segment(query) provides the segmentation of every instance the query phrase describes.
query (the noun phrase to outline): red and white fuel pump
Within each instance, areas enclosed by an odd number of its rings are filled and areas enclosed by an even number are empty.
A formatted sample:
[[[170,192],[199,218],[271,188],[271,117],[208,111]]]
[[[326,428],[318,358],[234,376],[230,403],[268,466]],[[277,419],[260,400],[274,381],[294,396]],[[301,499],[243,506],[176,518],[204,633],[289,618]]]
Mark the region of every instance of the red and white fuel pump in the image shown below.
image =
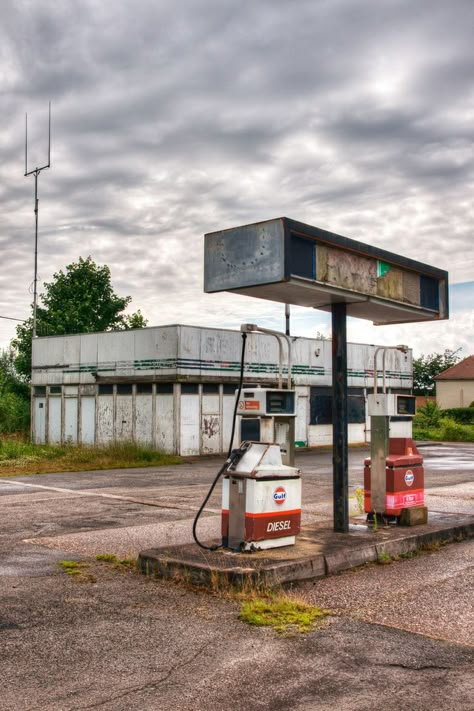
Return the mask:
[[[283,464],[279,445],[256,442],[244,442],[241,446],[245,451],[242,457],[234,464],[230,464],[223,479],[222,500],[222,539],[224,547],[237,551],[253,551],[285,546],[294,544],[301,525],[301,477],[298,469]]]

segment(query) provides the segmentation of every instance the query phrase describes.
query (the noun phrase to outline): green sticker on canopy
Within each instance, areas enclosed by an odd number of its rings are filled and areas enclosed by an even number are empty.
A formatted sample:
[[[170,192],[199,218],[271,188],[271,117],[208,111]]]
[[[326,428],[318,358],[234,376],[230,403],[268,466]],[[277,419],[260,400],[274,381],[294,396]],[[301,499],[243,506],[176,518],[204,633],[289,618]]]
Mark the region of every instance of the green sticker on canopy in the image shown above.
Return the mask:
[[[390,269],[390,264],[387,263],[382,261],[378,260],[377,265],[377,277],[379,278],[385,276]]]

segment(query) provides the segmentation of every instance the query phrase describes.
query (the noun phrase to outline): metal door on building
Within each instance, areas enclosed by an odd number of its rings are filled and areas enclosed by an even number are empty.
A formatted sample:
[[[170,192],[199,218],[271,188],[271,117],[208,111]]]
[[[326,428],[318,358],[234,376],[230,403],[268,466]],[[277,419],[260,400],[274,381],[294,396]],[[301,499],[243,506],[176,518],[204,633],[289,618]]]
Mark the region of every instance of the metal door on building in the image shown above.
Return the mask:
[[[203,454],[212,453],[219,453],[221,450],[221,426],[220,403],[219,386],[212,384],[204,384],[202,396],[202,415],[201,428],[202,444],[201,451]]]
[[[34,440],[36,444],[44,444],[46,441],[46,397],[34,397]]]
[[[48,399],[48,444],[61,443],[62,410],[62,401],[60,396],[50,396]]]
[[[180,412],[180,454],[187,456],[200,454],[200,433],[201,429],[200,416],[200,401],[198,386],[193,384],[182,384],[181,389]]]
[[[64,404],[64,438],[65,442],[73,443],[73,444],[77,443],[78,437],[78,397],[65,397]]]

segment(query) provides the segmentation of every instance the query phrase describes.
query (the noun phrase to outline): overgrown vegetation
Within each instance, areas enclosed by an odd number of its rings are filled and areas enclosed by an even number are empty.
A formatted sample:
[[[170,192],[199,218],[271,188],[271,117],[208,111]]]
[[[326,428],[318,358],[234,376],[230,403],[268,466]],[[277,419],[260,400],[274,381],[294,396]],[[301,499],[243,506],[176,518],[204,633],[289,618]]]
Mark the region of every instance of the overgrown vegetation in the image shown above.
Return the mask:
[[[329,612],[308,604],[301,600],[293,598],[283,593],[268,594],[268,596],[245,600],[241,606],[239,619],[251,625],[271,627],[279,633],[310,632]]]
[[[439,407],[436,402],[428,402],[425,406],[419,407],[416,415],[413,420],[413,437],[417,440],[448,441],[453,442],[461,441],[464,442],[470,442],[474,441],[474,408],[455,408],[443,411]]]
[[[30,395],[29,386],[21,380],[16,371],[14,364],[15,357],[13,350],[4,350],[0,352],[0,434],[19,432],[24,433],[29,430],[30,416]]]
[[[99,447],[93,447],[66,445],[36,445],[14,437],[2,437],[0,441],[0,477],[53,472],[57,472],[135,467],[168,465],[181,463],[181,458],[174,455],[169,455],[148,447],[132,443],[122,443]]]

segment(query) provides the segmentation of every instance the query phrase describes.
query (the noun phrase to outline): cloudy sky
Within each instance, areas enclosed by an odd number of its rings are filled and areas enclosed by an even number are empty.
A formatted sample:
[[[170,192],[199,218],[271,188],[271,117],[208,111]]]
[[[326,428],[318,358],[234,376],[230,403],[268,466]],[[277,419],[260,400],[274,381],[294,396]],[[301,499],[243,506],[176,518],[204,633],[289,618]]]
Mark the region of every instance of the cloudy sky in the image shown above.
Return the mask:
[[[52,101],[52,166],[39,176],[39,277],[42,283],[81,255],[110,266],[116,292],[132,296],[131,311],[140,308],[151,325],[174,323],[234,327],[246,321],[284,330],[283,306],[235,295],[203,295],[203,235],[207,232],[284,215],[449,270],[451,285],[451,320],[431,324],[379,327],[351,318],[347,336],[353,341],[376,343],[409,343],[416,355],[461,347],[463,357],[474,353],[474,149],[474,3],[470,0],[207,0],[76,0],[0,0],[2,19],[0,30],[1,120],[0,129],[0,316],[27,318],[32,300],[34,233],[34,178],[24,178],[25,111],[28,115],[29,169],[47,162],[47,102]],[[297,335],[329,334],[329,317],[320,311],[293,309],[292,332]],[[1,318],[0,347],[6,347],[15,332],[15,322]]]

